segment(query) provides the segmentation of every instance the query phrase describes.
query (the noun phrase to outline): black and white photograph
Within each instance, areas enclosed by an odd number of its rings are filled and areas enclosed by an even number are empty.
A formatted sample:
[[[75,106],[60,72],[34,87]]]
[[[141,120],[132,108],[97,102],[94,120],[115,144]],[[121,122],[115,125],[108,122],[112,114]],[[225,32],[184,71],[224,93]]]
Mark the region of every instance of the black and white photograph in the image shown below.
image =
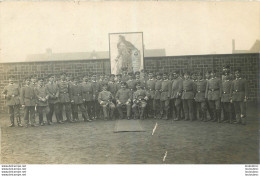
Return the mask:
[[[64,164],[69,167],[74,165],[107,164],[127,165],[131,164],[160,166],[166,163],[170,167],[185,165],[202,166],[220,165],[229,166],[242,165],[242,175],[246,174],[245,166],[257,168],[259,161],[259,76],[260,30],[260,2],[213,2],[135,1],[63,1],[31,2],[27,1],[11,2],[0,2],[0,128],[1,154],[0,161],[3,166],[9,167],[13,164],[25,166],[33,164],[42,165]],[[225,175],[224,170],[216,168],[215,174]],[[42,173],[49,173],[44,168]],[[184,172],[193,171],[186,168]]]

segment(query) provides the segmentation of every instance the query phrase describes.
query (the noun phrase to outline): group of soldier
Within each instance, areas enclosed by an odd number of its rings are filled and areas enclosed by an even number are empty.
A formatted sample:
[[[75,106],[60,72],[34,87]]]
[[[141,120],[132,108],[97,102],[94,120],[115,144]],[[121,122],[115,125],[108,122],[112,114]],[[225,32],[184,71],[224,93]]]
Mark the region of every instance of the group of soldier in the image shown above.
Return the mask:
[[[79,121],[79,109],[85,122],[90,122],[97,119],[109,120],[122,119],[144,119],[153,118],[177,121],[180,120],[193,120],[233,123],[246,125],[246,104],[248,97],[248,85],[245,79],[241,77],[241,69],[234,69],[234,76],[230,71],[229,65],[223,67],[222,73],[222,77],[217,77],[215,70],[209,71],[205,71],[205,75],[201,72],[193,72],[185,71],[182,76],[179,71],[173,71],[169,73],[138,71],[134,73],[127,73],[126,69],[122,67],[122,73],[117,75],[111,74],[110,75],[102,74],[98,75],[95,73],[73,77],[63,72],[59,76],[51,74],[46,78],[39,78],[32,76],[25,78],[23,85],[21,86],[15,83],[14,77],[10,76],[9,83],[4,89],[3,93],[6,104],[9,108],[10,120],[10,127],[15,127],[15,118],[19,127],[23,126],[21,122],[20,113],[21,106],[24,111],[24,121],[25,127],[32,126],[38,126],[35,121],[36,114],[38,114],[40,126],[53,124],[52,118],[55,113],[56,122],[60,124],[67,122],[73,123]],[[65,110],[65,119],[63,116],[63,110]],[[43,120],[46,115],[46,122]]]

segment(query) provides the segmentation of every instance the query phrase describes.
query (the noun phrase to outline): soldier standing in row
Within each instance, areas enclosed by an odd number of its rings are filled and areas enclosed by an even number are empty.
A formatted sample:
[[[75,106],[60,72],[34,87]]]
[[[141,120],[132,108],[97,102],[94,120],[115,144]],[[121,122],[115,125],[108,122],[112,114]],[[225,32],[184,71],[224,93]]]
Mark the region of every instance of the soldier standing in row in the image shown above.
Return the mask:
[[[216,77],[216,72],[214,69],[211,73],[211,78],[208,82],[207,84],[206,93],[205,95],[209,102],[209,104],[210,108],[213,113],[213,120],[211,121],[218,121],[220,124],[221,120],[221,114],[220,103],[221,93],[219,92],[222,92],[221,80],[220,79]]]
[[[246,104],[248,97],[248,85],[246,80],[242,78],[241,77],[241,71],[240,69],[236,69],[235,72],[235,80],[233,81],[232,88],[232,99],[230,100],[234,103],[236,118],[236,122],[234,123],[245,125],[246,123]]]
[[[161,111],[161,116],[164,120],[168,120],[169,103],[171,94],[171,82],[172,81],[168,80],[168,75],[167,73],[163,73],[163,80],[161,84],[161,91],[160,89],[161,93],[160,99]]]
[[[88,115],[83,103],[83,91],[82,87],[79,83],[79,78],[78,77],[74,78],[74,85],[73,83],[70,89],[70,97],[73,110],[73,121],[79,121],[78,113],[78,109],[80,109],[82,116],[84,120],[84,122],[89,121],[87,122],[91,122]]]
[[[99,117],[100,113],[99,112],[100,106],[98,102],[98,96],[100,88],[101,85],[96,81],[96,76],[94,73],[91,78],[91,82],[93,91],[93,95],[92,110],[93,110],[92,119],[95,120]]]
[[[92,107],[93,109],[93,94],[94,92],[92,84],[90,78],[88,76],[84,76],[82,84],[83,92],[83,94],[84,106],[87,111],[88,114],[91,119],[95,113],[94,114]]]
[[[156,117],[155,110],[156,112],[155,105],[154,97],[155,95],[155,88],[156,80],[154,78],[153,72],[149,72],[148,77],[149,79],[146,81],[145,88],[147,92],[149,99],[147,101],[148,112],[148,116],[153,117],[151,116]]]
[[[160,114],[161,112],[160,110],[161,106],[160,102],[161,92],[162,81],[161,77],[161,73],[157,73],[156,75],[155,88],[154,99],[154,103],[153,103],[155,107],[155,117],[153,118],[157,118],[159,119],[161,118]]]
[[[15,77],[11,76],[9,78],[9,83],[4,89],[2,93],[4,96],[5,101],[6,99],[6,105],[8,106],[10,118],[10,123],[9,127],[13,127],[15,126],[14,121],[15,118],[17,122],[17,125],[20,127],[22,127],[20,116],[20,102],[19,98],[20,94],[20,89],[18,85],[14,83],[14,78]]]
[[[60,118],[63,122],[63,108],[65,108],[66,118],[66,122],[73,122],[71,116],[71,106],[69,94],[70,88],[69,84],[66,80],[66,73],[62,73],[61,75],[61,79],[57,84],[59,92],[59,98],[60,104],[59,102],[60,108],[59,106],[60,112]]]
[[[196,83],[195,81],[196,86],[196,90],[195,101],[197,105],[196,106],[198,110],[199,114],[199,117],[201,121],[207,122],[206,109],[207,111],[206,106],[206,102],[205,95],[207,83],[208,82],[204,79],[203,78],[202,72],[199,72],[198,75]]]
[[[183,81],[181,77],[180,78],[179,73],[178,71],[174,71],[173,74],[172,90],[171,94],[171,98],[173,102],[172,105],[172,117],[174,121],[177,121],[181,119],[181,101],[182,83]]]
[[[38,85],[35,89],[36,102],[37,106],[37,110],[39,114],[39,125],[43,126],[44,124],[43,117],[44,112],[46,116],[46,120],[47,119],[47,115],[49,110],[48,105],[48,94],[46,88],[43,83],[44,81],[44,79],[43,78],[39,78],[38,81]]]
[[[226,75],[226,74],[222,76],[222,85],[221,100],[223,113],[224,119],[223,117],[223,122],[227,122],[232,123],[232,115],[231,110],[232,112],[231,105],[232,88],[232,82],[229,77],[229,75]]]
[[[188,120],[193,121],[194,119],[194,100],[196,89],[195,83],[190,79],[190,74],[189,72],[185,72],[184,75],[184,79],[182,83],[182,100],[184,112],[185,118],[185,120]]]
[[[48,100],[50,110],[47,116],[48,118],[47,122],[48,124],[52,124],[52,117],[55,112],[57,123],[63,124],[63,123],[60,118],[59,100],[59,89],[57,85],[54,81],[55,79],[54,75],[51,74],[49,77],[49,82],[46,86],[47,91],[49,99]]]
[[[29,121],[32,127],[36,126],[35,121],[35,104],[36,106],[35,97],[35,92],[33,87],[31,86],[30,85],[30,77],[26,78],[26,84],[21,90],[20,101],[21,99],[21,104],[24,109],[24,115],[25,127],[27,128],[29,125]]]

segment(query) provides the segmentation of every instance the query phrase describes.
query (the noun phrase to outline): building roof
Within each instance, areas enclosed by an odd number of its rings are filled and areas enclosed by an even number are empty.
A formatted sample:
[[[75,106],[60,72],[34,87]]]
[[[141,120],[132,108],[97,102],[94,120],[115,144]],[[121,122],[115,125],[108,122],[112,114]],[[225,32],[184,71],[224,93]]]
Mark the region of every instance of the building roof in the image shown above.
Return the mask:
[[[46,53],[38,54],[32,54],[27,56],[26,61],[51,61],[70,60],[76,60],[95,59],[108,59],[109,57],[109,51],[95,51],[95,50],[91,52],[76,52],[58,53],[52,53],[52,52],[49,48],[48,50],[47,48]],[[153,57],[166,56],[166,54],[165,49],[145,49],[144,52],[144,57]]]

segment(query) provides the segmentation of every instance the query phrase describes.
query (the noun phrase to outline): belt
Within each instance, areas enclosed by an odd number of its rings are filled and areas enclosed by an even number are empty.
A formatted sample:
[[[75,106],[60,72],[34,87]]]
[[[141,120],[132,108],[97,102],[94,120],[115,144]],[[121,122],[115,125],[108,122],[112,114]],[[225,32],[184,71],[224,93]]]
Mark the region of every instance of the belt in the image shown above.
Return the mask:
[[[220,89],[208,89],[211,91],[218,91]]]
[[[61,92],[59,93],[65,94],[69,93],[67,92]]]
[[[197,93],[205,93],[205,91],[197,91]]]
[[[226,91],[222,92],[225,94],[229,94],[229,92],[224,92]]]
[[[77,96],[81,96],[81,94],[77,94]]]
[[[161,90],[161,92],[168,92],[168,90]]]
[[[34,97],[25,97],[25,99],[34,99]]]
[[[243,92],[245,91],[235,90],[232,92]]]
[[[192,90],[183,90],[183,92],[192,92]]]

